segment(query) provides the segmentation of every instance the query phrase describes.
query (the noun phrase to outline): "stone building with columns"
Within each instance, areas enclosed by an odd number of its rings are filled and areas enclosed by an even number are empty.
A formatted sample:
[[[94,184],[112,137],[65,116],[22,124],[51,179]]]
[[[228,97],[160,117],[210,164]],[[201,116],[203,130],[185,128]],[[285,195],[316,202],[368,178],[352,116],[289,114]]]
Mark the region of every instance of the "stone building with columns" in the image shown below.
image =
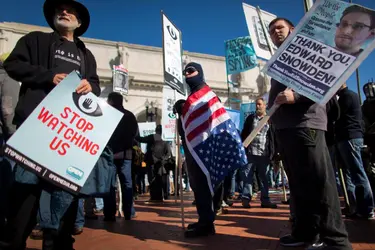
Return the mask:
[[[129,92],[125,99],[124,107],[133,112],[137,118],[138,122],[142,122],[146,121],[146,107],[148,103],[150,113],[157,111],[156,122],[160,124],[162,101],[162,89],[164,81],[163,76],[163,61],[162,48],[127,43],[123,42],[109,41],[83,37],[82,39],[95,56],[97,63],[97,69],[102,89],[102,93],[101,97],[104,98],[113,90],[112,81],[112,71],[113,65],[123,64],[128,69],[130,82],[129,87]],[[226,76],[225,58],[220,56],[211,55],[184,51],[183,56],[184,65],[192,60],[199,63],[203,66],[206,81],[227,107],[228,105],[228,90]],[[240,84],[240,91],[235,97],[243,102],[249,102],[267,91],[269,85],[267,80],[260,72],[259,67],[238,75],[237,78]],[[26,34],[33,31],[53,32],[50,28],[19,23],[7,22],[0,22],[0,54],[6,53],[12,51],[19,39]]]

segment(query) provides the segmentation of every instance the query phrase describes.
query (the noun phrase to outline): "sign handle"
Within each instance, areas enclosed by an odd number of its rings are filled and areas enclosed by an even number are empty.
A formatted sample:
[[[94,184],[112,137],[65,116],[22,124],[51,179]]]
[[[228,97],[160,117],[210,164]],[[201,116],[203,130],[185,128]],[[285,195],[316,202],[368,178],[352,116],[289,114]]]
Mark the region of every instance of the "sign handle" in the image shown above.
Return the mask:
[[[177,195],[178,191],[178,172],[179,164],[178,164],[180,156],[179,153],[179,138],[178,129],[177,116],[175,120],[175,139],[174,137],[176,150],[175,157],[175,162],[174,185],[175,203],[177,203],[178,199]],[[174,88],[174,101],[176,101],[176,91]],[[180,191],[181,193],[181,190]]]
[[[259,132],[268,122],[270,118],[280,106],[281,105],[275,104],[270,108],[270,109],[268,113],[263,117],[258,124],[253,130],[243,143],[243,145],[246,149]]]

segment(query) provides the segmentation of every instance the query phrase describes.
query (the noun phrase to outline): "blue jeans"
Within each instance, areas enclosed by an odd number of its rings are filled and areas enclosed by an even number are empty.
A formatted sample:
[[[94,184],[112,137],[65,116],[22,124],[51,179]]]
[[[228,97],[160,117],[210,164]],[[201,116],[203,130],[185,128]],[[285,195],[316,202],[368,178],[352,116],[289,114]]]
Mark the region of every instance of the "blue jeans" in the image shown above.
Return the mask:
[[[342,141],[337,144],[337,153],[340,159],[346,179],[346,181],[348,196],[352,212],[357,212],[358,214],[366,216],[373,213],[374,204],[373,195],[369,181],[365,171],[363,165],[361,154],[361,149],[363,145],[363,138],[357,138],[346,141]]]
[[[84,226],[85,221],[84,212],[84,199],[79,199],[78,203],[77,216],[75,222],[75,227],[78,228],[83,228]]]
[[[39,203],[38,218],[41,229],[53,229],[57,230],[60,226],[60,222],[73,200],[74,196],[67,192],[60,189],[56,189],[54,187],[50,188],[42,190],[40,197]]]
[[[339,195],[339,196],[343,196],[344,194],[341,184],[340,180],[339,175],[340,174],[338,170],[337,161],[336,163],[337,155],[336,150],[334,146],[329,146],[331,147],[328,147],[331,159],[335,174],[336,183]]]
[[[123,208],[122,208],[125,218],[128,219],[135,214],[135,210],[133,206],[133,192],[132,179],[131,170],[132,160],[125,160],[121,161],[115,160],[115,162],[117,169],[117,175],[118,173],[121,188]],[[115,189],[112,189],[110,195],[104,198],[104,216],[109,218],[115,216],[116,212],[116,196]]]
[[[268,157],[262,156],[258,156],[248,155],[248,160],[249,164],[246,167],[242,169],[241,174],[241,178],[243,181],[243,190],[242,199],[251,200],[252,196],[252,190],[254,170],[256,169],[260,180],[259,187],[261,191],[261,203],[267,203],[270,201],[269,196],[269,190],[267,174],[268,169],[270,161]]]

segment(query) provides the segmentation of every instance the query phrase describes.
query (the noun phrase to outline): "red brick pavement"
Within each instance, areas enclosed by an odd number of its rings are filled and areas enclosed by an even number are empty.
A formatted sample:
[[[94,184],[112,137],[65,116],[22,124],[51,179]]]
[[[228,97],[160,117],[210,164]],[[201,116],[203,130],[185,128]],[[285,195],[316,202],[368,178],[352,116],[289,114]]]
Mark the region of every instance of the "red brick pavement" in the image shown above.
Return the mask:
[[[216,223],[217,235],[198,239],[184,239],[181,223],[181,212],[180,205],[171,200],[163,204],[150,205],[145,203],[148,197],[144,197],[136,202],[137,218],[131,221],[125,221],[120,217],[116,223],[104,222],[102,216],[96,221],[87,221],[83,233],[76,237],[75,250],[97,250],[150,249],[172,250],[189,249],[206,249],[225,250],[232,249],[236,250],[282,249],[288,249],[280,246],[278,242],[279,237],[290,232],[289,213],[288,206],[280,204],[278,209],[266,209],[260,208],[259,201],[252,202],[252,209],[244,209],[239,202],[229,209],[229,213],[218,217]],[[375,249],[375,221],[355,221],[345,220],[354,249],[358,250]],[[197,220],[195,209],[191,204],[192,200],[190,192],[189,199],[185,201],[185,214],[187,224]],[[41,241],[28,240],[29,250],[41,249]],[[277,204],[282,199],[277,195],[272,197]],[[303,248],[291,248],[297,250]]]

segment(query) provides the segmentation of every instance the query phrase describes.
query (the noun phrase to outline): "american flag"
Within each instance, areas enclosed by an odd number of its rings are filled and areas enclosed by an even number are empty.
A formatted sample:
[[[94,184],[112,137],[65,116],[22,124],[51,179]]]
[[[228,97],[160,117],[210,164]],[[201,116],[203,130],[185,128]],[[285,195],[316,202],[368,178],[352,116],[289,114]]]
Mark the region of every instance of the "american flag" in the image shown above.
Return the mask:
[[[185,131],[186,143],[193,157],[207,177],[212,195],[216,187],[222,182],[229,172],[246,165],[247,163],[247,157],[241,139],[233,121],[230,118],[225,109],[214,92],[207,86],[189,96],[183,108],[182,117],[182,123]]]

